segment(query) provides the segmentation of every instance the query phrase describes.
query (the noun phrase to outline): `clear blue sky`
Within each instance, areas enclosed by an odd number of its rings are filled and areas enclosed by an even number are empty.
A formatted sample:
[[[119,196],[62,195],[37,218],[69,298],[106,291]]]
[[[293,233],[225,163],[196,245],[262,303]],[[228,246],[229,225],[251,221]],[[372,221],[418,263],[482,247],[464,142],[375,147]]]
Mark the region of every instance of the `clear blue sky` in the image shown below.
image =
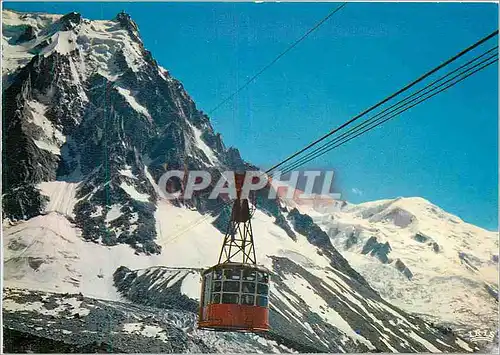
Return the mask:
[[[465,3],[351,3],[276,64],[234,100],[215,112],[211,117],[215,129],[222,133],[226,144],[238,147],[245,159],[263,167],[270,166],[376,102],[498,27],[497,5]],[[421,196],[467,221],[489,229],[497,229],[498,211],[498,70],[496,64],[390,122],[317,160],[309,167],[334,168],[337,173],[337,183],[345,199],[355,202],[402,196]],[[138,24],[145,44],[159,62],[181,81],[200,109],[208,111],[283,50],[338,4],[331,3],[274,4],[226,3],[22,3],[6,2],[3,7],[26,11],[40,11],[56,13],[81,12],[88,19],[111,19],[123,8]],[[355,194],[352,189],[358,189],[363,194]]]

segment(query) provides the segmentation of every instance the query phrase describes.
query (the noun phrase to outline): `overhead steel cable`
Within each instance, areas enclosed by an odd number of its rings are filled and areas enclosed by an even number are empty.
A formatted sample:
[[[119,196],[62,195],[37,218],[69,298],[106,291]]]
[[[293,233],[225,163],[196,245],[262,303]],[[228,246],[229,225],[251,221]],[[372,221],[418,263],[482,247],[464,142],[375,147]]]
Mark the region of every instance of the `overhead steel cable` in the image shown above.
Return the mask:
[[[499,48],[496,46],[476,57],[445,75],[435,80],[423,88],[399,101],[356,126],[352,127],[347,131],[305,155],[301,157],[297,160],[284,167],[282,173],[287,173],[299,166],[302,166],[301,162],[307,163],[309,158],[331,146],[350,134],[355,133],[361,129],[374,121],[378,121],[382,119],[386,116],[406,105],[415,101],[419,98],[428,93],[439,88],[459,76],[471,70],[498,55],[496,53],[476,64],[476,65],[464,70],[455,76],[448,80],[433,88],[431,87],[487,55]]]
[[[358,133],[345,136],[343,141],[337,142],[338,144],[330,147],[307,161],[305,161],[282,173],[285,174],[319,156],[325,154],[334,149],[371,130],[377,127],[393,118],[442,92],[455,85],[481,70],[482,70],[498,61],[498,55],[495,54],[480,62],[475,64],[474,66],[460,73],[438,86],[413,99],[411,103],[439,88],[446,84],[445,87],[423,98],[409,106],[407,105],[401,106],[378,119],[385,119]],[[227,201],[219,203],[214,210],[201,218],[195,223],[188,226],[183,230],[173,236],[173,238],[167,240],[165,244],[169,244],[193,228],[199,225],[214,215],[220,212],[233,201]],[[454,82],[450,82],[459,77],[465,74],[467,75]],[[390,114],[397,110],[401,110],[391,115]],[[440,78],[448,77],[450,73]],[[469,71],[472,69],[476,69],[471,72]],[[272,173],[269,177],[273,177]],[[372,121],[373,123],[377,121]]]
[[[331,11],[330,13],[317,23],[298,39],[288,47],[269,63],[255,74],[233,93],[220,102],[218,105],[208,112],[209,115],[234,97],[251,83],[259,76],[263,73],[273,65],[286,54],[294,48],[311,34],[315,31],[328,20],[336,13],[342,9],[348,3],[342,3],[341,5]],[[227,201],[220,204],[215,207],[214,212],[222,209],[232,201]],[[213,212],[201,218],[202,221],[209,219]],[[200,223],[196,223],[196,224],[192,226],[188,226],[187,230],[179,232],[182,234],[186,231]],[[177,239],[174,238],[170,240]]]
[[[427,100],[446,90],[464,80],[474,74],[480,71],[493,64],[498,62],[498,55],[495,55],[475,65],[474,68],[479,67],[458,80],[449,84],[443,88],[420,100],[411,105],[405,107],[401,110],[388,117],[386,115],[380,118],[386,118],[377,123],[362,131],[354,135],[348,135],[348,137],[337,144],[329,147],[328,149],[324,150],[308,160],[287,169],[283,174],[285,174],[291,171],[324,154],[325,154],[334,149],[345,144],[351,140],[377,127],[393,118]],[[460,76],[464,74],[462,73],[457,75],[443,84],[447,83]],[[434,90],[432,90],[416,98],[417,99],[427,94]],[[397,108],[399,109],[403,107]]]
[[[398,91],[365,110],[348,121],[324,135],[280,162],[267,170],[266,173],[269,173],[279,167],[326,139],[345,127],[356,121],[370,112],[374,110],[417,84],[421,82],[434,73],[458,59],[495,36],[498,35],[498,30],[495,31],[479,40],[470,46],[466,48],[457,54],[421,76],[400,89]]]
[[[280,59],[316,30],[328,20],[336,13],[342,9],[348,3],[342,3],[341,5],[334,9],[325,17],[317,23],[298,39],[294,42],[282,52],[268,64],[261,69],[249,79],[234,92],[230,95],[224,99],[212,109],[208,112],[209,116],[211,114],[227,102],[231,100],[250,84],[258,77],[262,74],[273,65]]]
[[[390,111],[384,115],[375,120],[372,120],[378,116],[377,115],[359,125],[352,128],[348,131],[328,143],[317,149],[313,152],[308,154],[307,158],[310,158],[312,155],[312,159],[303,159],[307,157],[303,157],[290,165],[281,173],[287,173],[317,157],[327,148],[358,131],[369,124],[374,122],[378,122],[392,113],[400,109],[417,100],[423,96],[428,94],[438,89],[449,82],[483,64],[489,61],[488,65],[494,63],[498,59],[498,55],[494,54],[480,62],[456,75],[450,79],[431,89],[411,100],[404,105]],[[319,154],[315,155],[312,153],[319,153]],[[430,86],[428,86],[423,89],[426,89]],[[391,106],[392,107],[398,105],[398,104]],[[415,106],[413,104],[410,108]],[[458,80],[457,83],[460,81],[462,80]],[[489,60],[494,59],[491,61]]]
[[[425,98],[397,113],[387,118],[373,126],[367,129],[332,147],[325,152],[326,153],[332,150],[365,133],[373,129],[391,119],[408,110],[424,101],[425,101],[438,94],[444,91],[470,76],[481,70],[482,70],[491,65],[498,62],[498,57],[493,60],[489,62],[457,81],[449,85],[435,93]]]
[[[313,146],[324,140],[346,126],[382,105],[398,95],[414,86],[442,68],[448,65],[457,59],[461,57],[495,36],[498,35],[498,29],[489,35],[481,39],[472,45],[463,50],[451,58],[426,73],[385,99],[374,105],[353,118],[307,146],[269,169],[262,175],[268,174],[277,167],[281,166],[303,152],[309,149]],[[496,62],[497,61],[491,61],[457,81],[449,85],[428,97],[427,97],[397,113],[385,120],[384,122],[396,116],[445,90],[486,67]],[[173,236],[169,241],[172,241],[176,239],[181,235],[203,222],[214,214],[220,211],[233,201],[226,201],[228,202],[223,202],[210,213],[203,217],[196,223],[189,226],[180,233]],[[376,125],[362,132],[340,144],[344,144],[369,130],[374,129]],[[377,126],[383,123],[381,121]],[[336,148],[336,147],[328,149],[330,150]],[[462,69],[465,65],[461,65]],[[487,53],[492,51],[493,49],[487,52]]]

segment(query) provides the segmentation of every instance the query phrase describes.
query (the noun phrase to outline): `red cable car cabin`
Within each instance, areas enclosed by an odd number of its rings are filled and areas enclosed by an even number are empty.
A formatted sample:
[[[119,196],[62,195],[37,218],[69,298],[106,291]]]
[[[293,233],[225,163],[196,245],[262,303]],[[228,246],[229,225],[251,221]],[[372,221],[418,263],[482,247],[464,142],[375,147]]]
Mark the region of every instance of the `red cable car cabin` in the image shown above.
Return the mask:
[[[199,328],[223,331],[245,331],[256,332],[269,330],[269,272],[266,268],[257,265],[251,223],[252,212],[248,199],[240,199],[245,174],[235,174],[235,181],[237,197],[233,205],[231,216],[219,258],[219,263],[203,272],[198,325]]]
[[[269,300],[269,270],[259,266],[239,263],[223,263],[208,269],[203,273],[201,303],[198,328],[206,328],[218,330],[249,331],[267,331],[269,327]]]

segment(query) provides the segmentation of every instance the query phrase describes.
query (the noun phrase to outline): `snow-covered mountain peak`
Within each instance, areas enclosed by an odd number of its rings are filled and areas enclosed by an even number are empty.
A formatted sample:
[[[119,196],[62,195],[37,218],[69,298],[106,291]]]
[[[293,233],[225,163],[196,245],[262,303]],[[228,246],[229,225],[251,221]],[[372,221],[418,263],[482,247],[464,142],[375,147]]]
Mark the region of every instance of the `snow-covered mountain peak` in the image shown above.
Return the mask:
[[[361,224],[368,222],[373,225],[378,225],[396,230],[399,228],[406,232],[418,234],[430,235],[437,234],[447,236],[441,240],[444,246],[467,246],[480,249],[486,244],[487,248],[494,248],[498,243],[498,233],[488,231],[474,225],[465,222],[458,217],[443,210],[434,204],[423,198],[419,197],[401,198],[402,197],[391,200],[384,200],[368,202],[355,205],[350,205],[339,213],[346,216],[349,215],[354,219],[359,220]],[[425,242],[425,237],[421,235],[422,242]]]
[[[462,327],[470,327],[474,324],[478,326],[495,323],[497,315],[496,305],[498,278],[498,233],[488,231],[465,222],[421,197],[412,197],[368,202],[355,205],[349,204],[340,211],[311,214],[315,222],[327,232],[333,244],[380,293],[406,310],[426,315],[430,319],[436,320],[438,315],[450,323],[458,324]]]
[[[17,137],[25,137],[37,147],[26,146],[17,157],[13,154],[6,157],[13,173],[3,179],[6,186],[38,183],[47,179],[73,177],[73,181],[83,181],[83,175],[94,172],[84,180],[92,192],[87,198],[95,198],[107,183],[101,179],[108,177],[130,196],[137,197],[151,189],[151,179],[146,177],[144,162],[159,167],[150,177],[157,180],[166,166],[182,169],[186,161],[191,169],[210,168],[226,164],[241,164],[241,158],[237,162],[228,154],[219,134],[212,129],[209,119],[200,111],[179,82],[170,76],[167,70],[159,66],[140,39],[137,26],[127,13],[119,13],[114,20],[86,20],[76,13],[53,17],[42,14],[23,15],[7,10],[4,14],[3,52],[5,65],[3,69],[4,88],[7,101],[19,103],[5,107],[4,115],[16,117],[10,124],[11,133],[6,145],[17,146]],[[45,161],[36,173],[19,166],[20,175],[13,172],[26,153],[32,157],[31,161]],[[127,166],[134,170],[136,179],[122,181],[128,177],[115,175],[120,171],[125,171]],[[19,42],[26,28],[33,28],[33,38]],[[113,163],[104,162],[102,154],[104,145]],[[13,218],[33,215],[25,211]],[[16,205],[19,198],[10,200]],[[30,188],[30,194],[37,194]]]
[[[363,203],[356,205],[352,205],[345,209],[345,213],[351,213],[354,217],[358,217],[371,223],[378,223],[389,224],[399,228],[403,228],[417,232],[428,220],[440,220],[447,219],[451,221],[457,221],[457,217],[446,214],[428,201],[419,197],[413,197],[411,198],[398,198],[391,200],[386,200]]]
[[[120,13],[112,20],[95,20],[91,21],[83,18],[79,13],[73,12],[60,16],[41,14],[21,14],[6,9],[3,13],[3,46],[4,58],[3,75],[5,79],[29,61],[36,54],[47,56],[56,53],[63,55],[71,55],[79,62],[86,62],[87,68],[77,64],[80,73],[92,74],[97,71],[108,79],[114,81],[125,71],[129,69],[135,72],[140,71],[147,61],[151,60],[150,55],[144,48],[138,32],[138,27],[128,14]],[[8,86],[9,81],[5,81],[4,87]]]

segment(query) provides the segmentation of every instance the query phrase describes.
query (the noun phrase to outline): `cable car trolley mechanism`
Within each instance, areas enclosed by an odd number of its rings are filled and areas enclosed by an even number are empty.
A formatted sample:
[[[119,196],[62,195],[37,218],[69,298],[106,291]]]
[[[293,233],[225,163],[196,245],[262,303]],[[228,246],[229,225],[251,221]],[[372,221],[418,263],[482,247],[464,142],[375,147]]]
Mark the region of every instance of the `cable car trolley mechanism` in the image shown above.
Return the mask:
[[[205,270],[202,274],[202,284],[198,325],[199,329],[206,329],[222,331],[257,332],[269,330],[269,270],[256,264],[256,260],[251,221],[253,210],[247,198],[240,198],[245,174],[235,174],[235,184],[237,196],[232,208],[231,216],[220,254],[218,264]]]

